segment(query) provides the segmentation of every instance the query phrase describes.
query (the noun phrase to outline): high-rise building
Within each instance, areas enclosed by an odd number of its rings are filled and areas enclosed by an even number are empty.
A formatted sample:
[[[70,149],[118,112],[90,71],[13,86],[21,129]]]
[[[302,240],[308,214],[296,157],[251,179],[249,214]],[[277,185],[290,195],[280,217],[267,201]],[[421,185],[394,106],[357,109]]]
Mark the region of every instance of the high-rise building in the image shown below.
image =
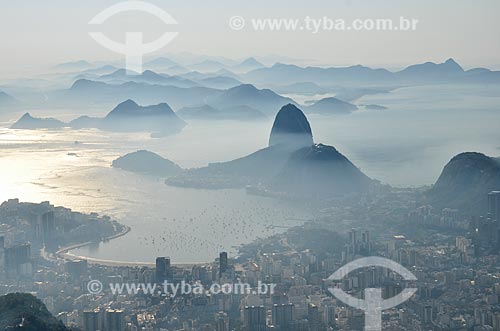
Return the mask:
[[[125,327],[124,314],[122,310],[108,309],[105,312],[104,329],[107,331],[124,331]]]
[[[321,327],[321,318],[319,313],[319,309],[317,305],[311,303],[308,307],[308,312],[309,330],[312,331],[319,331]]]
[[[44,243],[46,243],[50,241],[54,236],[56,232],[56,228],[54,211],[50,211],[41,215],[41,216],[42,238]]]
[[[172,281],[173,279],[173,272],[171,266],[171,261],[169,257],[157,257],[156,260],[155,278],[157,283],[162,283],[165,281]]]
[[[221,252],[219,256],[219,274],[221,275],[228,270],[228,253],[226,252]]]
[[[330,304],[324,307],[324,315],[323,319],[326,326],[333,326],[335,323],[335,306]]]
[[[100,324],[100,313],[99,309],[94,309],[96,310],[87,310],[83,311],[83,330],[86,331],[96,331],[101,330]]]
[[[54,211],[52,209],[51,205],[47,203],[46,205],[40,205],[40,210],[34,213],[33,216],[32,224],[34,227],[36,238],[45,244],[53,244],[52,240],[56,233],[56,224]]]
[[[363,255],[369,256],[371,253],[371,237],[370,232],[371,231],[367,230],[362,233],[362,236],[361,249]]]
[[[392,258],[396,259],[397,258],[398,250],[402,248],[406,240],[405,236],[401,235],[396,235],[394,236],[393,236],[391,242],[390,240],[387,246],[388,251],[388,255]]]
[[[285,331],[290,329],[293,321],[293,314],[294,306],[292,302],[287,304],[277,304],[273,305],[272,312],[272,323],[275,328],[279,330]]]
[[[266,311],[264,306],[246,306],[244,309],[243,319],[245,331],[266,331],[267,326],[266,325]]]
[[[423,307],[423,324],[426,325],[431,324],[433,321],[433,310],[432,306],[428,305]]]
[[[215,317],[216,323],[216,331],[229,331],[229,318],[227,314],[227,313],[220,311],[222,312],[217,313]]]
[[[287,295],[283,293],[279,292],[275,292],[272,296],[272,304],[275,305],[283,305],[289,303],[289,299]]]
[[[349,233],[350,245],[351,252],[354,256],[355,255],[358,253],[358,246],[357,231],[356,229],[352,229]]]
[[[88,266],[87,260],[83,259],[75,259],[77,260],[72,260],[65,263],[65,269],[68,274],[74,279],[77,280],[81,277],[87,274]]]
[[[488,194],[488,213],[491,214],[492,219],[499,221],[500,221],[500,191],[493,191]]]
[[[497,313],[493,316],[492,321],[493,331],[500,331],[500,314],[498,313]]]
[[[31,276],[33,272],[33,262],[31,258],[31,243],[25,243],[12,246],[4,249],[5,266],[5,270],[8,275],[15,276]]]
[[[5,271],[5,246],[4,237],[2,236],[0,236],[0,274],[4,273]]]

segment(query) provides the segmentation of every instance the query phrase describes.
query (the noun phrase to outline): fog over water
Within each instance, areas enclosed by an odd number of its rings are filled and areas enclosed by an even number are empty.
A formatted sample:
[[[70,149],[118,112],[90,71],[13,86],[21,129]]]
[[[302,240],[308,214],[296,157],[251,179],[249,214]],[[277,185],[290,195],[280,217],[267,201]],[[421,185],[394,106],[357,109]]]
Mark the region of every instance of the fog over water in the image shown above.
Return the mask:
[[[148,133],[112,133],[95,130],[39,130],[35,131],[0,129],[0,142],[1,200],[17,197],[24,201],[36,202],[45,200],[81,211],[109,214],[133,229],[130,234],[95,247],[80,248],[73,253],[104,259],[152,262],[155,256],[170,255],[174,262],[199,262],[211,260],[223,249],[234,253],[238,245],[278,232],[314,216],[310,211],[297,209],[289,204],[272,199],[247,195],[243,190],[222,190],[212,191],[188,189],[166,186],[162,179],[134,174],[109,167],[113,159],[142,148],[153,151],[185,168],[203,166],[210,162],[225,161],[243,156],[266,146],[272,122],[266,121],[246,123],[231,121],[190,122],[179,135],[151,139]],[[498,87],[462,86],[435,86],[400,88],[390,93],[366,96],[356,101],[360,110],[350,115],[330,117],[309,115],[315,141],[334,146],[371,177],[395,186],[420,186],[434,183],[446,162],[455,154],[465,151],[478,151],[493,156],[500,156],[500,120]],[[56,116],[65,120],[79,115],[64,111],[41,110],[36,116]],[[374,104],[386,106],[387,110],[366,110],[362,104]],[[13,119],[11,114],[0,119],[4,123]],[[102,114],[108,113],[109,109],[103,109]]]

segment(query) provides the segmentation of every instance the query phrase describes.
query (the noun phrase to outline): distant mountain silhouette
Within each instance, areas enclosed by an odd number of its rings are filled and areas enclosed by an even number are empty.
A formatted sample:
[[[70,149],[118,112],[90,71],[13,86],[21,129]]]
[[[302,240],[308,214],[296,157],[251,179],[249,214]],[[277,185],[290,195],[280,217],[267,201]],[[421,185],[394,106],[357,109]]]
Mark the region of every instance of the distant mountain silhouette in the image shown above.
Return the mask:
[[[96,81],[82,79],[75,82],[69,90],[63,90],[57,91],[50,95],[50,99],[58,105],[70,105],[77,108],[79,104],[103,104],[108,107],[111,104],[116,104],[127,99],[132,99],[143,104],[155,104],[165,102],[166,99],[172,107],[177,108],[187,106],[203,104],[208,97],[213,98],[223,93],[221,90],[204,87],[199,87],[183,88],[169,85],[151,84],[146,83],[130,82],[119,84],[112,84]]]
[[[225,68],[225,65],[217,61],[213,60],[204,60],[204,61],[189,66],[191,69],[204,72],[212,72]]]
[[[231,78],[241,81],[241,77],[238,76],[238,75],[231,71],[225,68],[224,68],[210,74],[212,76],[222,76]]]
[[[357,84],[361,82],[370,84],[375,83],[380,84],[389,81],[393,78],[393,73],[385,69],[373,69],[359,65],[349,67],[331,68],[309,67],[305,68],[289,64],[278,63],[270,67],[260,68],[249,72],[242,77],[247,81],[260,84],[287,85],[302,82],[312,82],[323,85],[331,85],[341,83],[353,83]]]
[[[487,194],[491,191],[500,190],[500,160],[480,153],[472,152],[468,152],[459,154],[452,158],[444,168],[440,176],[434,186],[425,194],[431,204],[439,208],[455,208],[465,213],[469,213],[477,215],[484,215],[487,211]]]
[[[268,89],[257,89],[254,85],[244,84],[224,90],[200,86],[190,87],[185,88],[169,85],[154,84],[129,81],[125,83],[109,83],[85,79],[79,79],[73,83],[70,89],[54,91],[48,94],[48,105],[54,105],[59,107],[68,106],[75,108],[84,107],[78,105],[98,105],[102,107],[107,107],[127,99],[132,99],[144,104],[155,104],[167,101],[175,110],[184,107],[190,107],[207,104],[217,109],[223,109],[238,106],[247,106],[257,110],[269,116],[274,116],[277,109],[288,103],[295,103],[292,99],[281,96]],[[207,78],[202,74],[201,79]],[[193,78],[195,82],[199,78]]]
[[[92,68],[81,71],[79,71],[79,74],[74,77],[73,77],[72,81],[76,81],[81,79],[94,80],[99,79],[100,76],[110,74],[120,69],[112,65],[104,65],[99,67],[95,68]]]
[[[272,88],[276,93],[293,94],[312,95],[319,94],[324,94],[328,92],[328,89],[320,86],[312,82],[298,82],[292,84],[281,86],[277,86]]]
[[[241,63],[237,65],[232,67],[235,71],[240,72],[249,72],[247,71],[253,70],[264,67],[264,65],[252,57],[250,57]]]
[[[86,79],[80,79],[76,81],[75,81],[72,86],[71,85],[70,91],[77,91],[81,92],[90,91],[96,90],[100,88],[105,89],[109,86],[109,87],[113,87],[112,86],[105,83]]]
[[[19,105],[19,101],[10,95],[4,92],[0,91],[0,108],[15,106]]]
[[[190,69],[180,65],[176,65],[169,67],[164,71],[171,75],[181,75],[190,72]]]
[[[461,78],[459,82],[474,84],[500,84],[500,71],[492,71],[487,69],[485,70],[470,70],[465,73],[465,77]]]
[[[176,113],[178,116],[184,119],[197,119],[204,120],[215,119],[219,119],[220,111],[208,105],[201,105],[203,106],[184,107],[178,110]]]
[[[236,79],[230,77],[222,76],[217,76],[213,77],[210,77],[199,80],[198,81],[201,85],[212,88],[222,89],[226,89],[235,87],[241,85],[242,83]]]
[[[389,93],[393,88],[374,88],[370,87],[362,88],[352,87],[354,88],[335,88],[335,98],[347,102],[351,102],[355,101],[364,96],[368,95]]]
[[[177,63],[165,57],[158,57],[145,63],[145,66],[149,68],[167,68],[172,67],[178,65]]]
[[[70,62],[58,64],[53,68],[60,70],[80,70],[89,68],[93,65],[92,64],[84,60],[80,60],[78,61]]]
[[[65,123],[56,119],[50,118],[37,118],[33,117],[28,113],[24,114],[11,128],[16,129],[30,129],[72,127],[76,129],[87,128],[96,128],[109,131],[136,132],[150,132],[155,136],[163,136],[179,132],[187,124],[180,119],[166,103],[148,106],[141,106],[129,99],[119,104],[103,118],[85,116],[81,116],[73,120],[69,123]]]
[[[444,62],[445,63],[437,64],[432,62],[428,62],[421,64],[412,65],[396,73],[399,78],[407,79],[414,81],[423,81],[431,79],[434,80],[438,79],[439,80],[448,79],[452,76],[459,76],[465,73],[464,72],[463,68],[456,62],[451,58]]]
[[[171,76],[164,74],[159,74],[153,71],[149,70],[144,71],[142,74],[133,74],[127,73],[126,69],[120,69],[112,73],[101,76],[97,80],[110,83],[119,83],[132,82],[174,86],[183,88],[187,88],[201,85],[193,81],[181,77],[175,76]]]
[[[313,143],[313,137],[310,125],[306,117],[301,110],[292,104],[284,105],[277,114],[271,131],[269,142],[269,146],[282,146],[294,150],[307,146],[311,146]]]
[[[249,106],[245,105],[236,105],[225,108],[223,108],[220,110],[225,116],[227,115],[230,119],[241,120],[263,120],[268,119],[268,116],[262,112]]]
[[[211,73],[204,73],[197,71],[189,71],[189,72],[182,74],[178,75],[180,76],[187,79],[197,81],[208,78],[213,78],[215,74]]]
[[[283,169],[272,181],[270,187],[274,190],[288,192],[301,195],[305,194],[321,196],[335,194],[341,194],[365,191],[370,185],[373,182],[355,166],[343,155],[333,147],[320,144],[315,145],[303,148],[293,153],[288,160]]]
[[[32,117],[29,113],[25,113],[22,117],[11,126],[11,129],[26,129],[30,130],[39,129],[58,129],[67,126],[64,122],[58,120],[53,118],[40,118]]]
[[[112,162],[112,167],[118,168],[133,172],[165,177],[177,174],[182,170],[179,166],[171,161],[166,159],[155,153],[144,150],[139,150],[139,151],[127,154],[118,158]]]
[[[207,99],[207,103],[217,108],[227,108],[236,106],[245,105],[260,111],[265,114],[274,116],[276,109],[280,109],[284,105],[290,103],[294,103],[293,99],[283,97],[268,89],[258,89],[254,86],[249,84],[244,84],[239,86],[231,88],[214,98]]]
[[[114,131],[146,131],[153,132],[157,134],[163,134],[179,132],[185,126],[185,122],[178,118],[168,104],[164,103],[148,106],[140,106],[135,102],[129,99],[119,104],[109,113],[105,117],[102,122],[103,128]]]
[[[384,69],[374,69],[359,65],[347,67],[333,67],[329,68],[315,67],[301,67],[289,64],[278,63],[270,67],[258,68],[241,76],[245,81],[267,86],[272,85],[288,85],[303,82],[312,82],[324,86],[335,86],[341,84],[345,86],[367,87],[375,85],[382,86],[392,86],[424,83],[429,84],[442,83],[459,84],[468,83],[487,84],[500,83],[500,71],[480,70],[465,71],[454,59],[449,59],[443,63],[428,62],[421,64],[411,65],[400,71],[394,72]]]
[[[267,119],[267,116],[257,110],[247,106],[237,106],[221,109],[217,109],[208,105],[201,105],[203,106],[189,107],[184,107],[177,111],[176,114],[183,119],[206,120],[238,120],[242,121]]]
[[[82,72],[85,74],[102,74],[100,75],[111,73],[117,70],[118,70],[118,68],[112,65],[105,65],[95,68],[88,69]]]
[[[325,115],[332,115],[349,114],[352,112],[357,110],[358,108],[357,106],[352,104],[333,97],[330,97],[319,100],[310,106],[306,107],[306,112],[311,113],[315,113]]]
[[[57,320],[48,310],[42,302],[31,294],[23,293],[12,293],[0,297],[0,330],[12,330],[35,331],[64,331],[68,330],[61,321]]]
[[[100,128],[102,125],[102,118],[92,117],[86,116],[88,115],[83,115],[73,120],[68,123],[70,127],[75,129],[90,128]]]

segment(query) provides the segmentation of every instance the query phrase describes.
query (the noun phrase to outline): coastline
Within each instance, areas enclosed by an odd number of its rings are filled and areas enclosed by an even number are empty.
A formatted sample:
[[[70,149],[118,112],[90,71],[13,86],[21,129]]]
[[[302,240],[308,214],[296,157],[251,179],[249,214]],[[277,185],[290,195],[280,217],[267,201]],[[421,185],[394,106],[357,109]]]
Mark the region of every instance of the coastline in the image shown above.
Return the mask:
[[[64,260],[86,260],[90,264],[114,267],[154,267],[156,266],[155,262],[132,262],[112,260],[101,259],[82,256],[76,255],[68,252],[72,250],[94,244],[94,242],[85,242],[64,247],[55,252],[55,257]],[[124,226],[124,230],[120,232],[109,237],[104,238],[99,242],[104,242],[124,236],[130,232],[131,228],[128,226]],[[195,263],[177,264],[173,263],[172,265],[176,267],[185,269],[190,268],[197,265],[202,265],[205,263]]]

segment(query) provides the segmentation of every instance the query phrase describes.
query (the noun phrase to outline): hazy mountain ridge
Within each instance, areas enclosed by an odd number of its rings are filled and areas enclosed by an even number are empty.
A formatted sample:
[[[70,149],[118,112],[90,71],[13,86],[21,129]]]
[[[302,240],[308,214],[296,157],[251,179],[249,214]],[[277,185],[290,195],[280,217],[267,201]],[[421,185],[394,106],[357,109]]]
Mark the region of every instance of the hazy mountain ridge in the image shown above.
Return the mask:
[[[164,103],[148,106],[141,106],[129,99],[119,104],[103,118],[85,116],[81,116],[67,123],[51,118],[37,118],[33,117],[28,113],[24,114],[18,121],[10,127],[14,129],[32,129],[69,127],[77,129],[86,128],[96,128],[108,131],[121,131],[136,132],[140,131],[151,132],[155,135],[165,135],[179,132],[187,124],[175,114],[168,104]]]
[[[289,64],[277,63],[271,67],[260,68],[249,72],[243,76],[246,81],[259,84],[266,84],[285,85],[304,82],[311,82],[326,86],[335,86],[336,84],[355,85],[359,86],[376,84],[381,85],[397,84],[446,83],[455,84],[464,83],[500,83],[500,71],[482,70],[472,70],[466,71],[454,60],[450,58],[443,63],[428,62],[421,64],[411,65],[399,71],[392,72],[386,69],[375,69],[360,65],[345,67],[301,67]]]
[[[454,208],[459,210],[464,213],[469,213],[481,215],[487,210],[487,194],[491,191],[500,190],[500,160],[477,152],[465,152],[455,156],[447,163],[435,184],[426,194],[428,201],[434,206],[441,208]]]
[[[37,331],[64,331],[68,330],[61,321],[57,320],[47,309],[45,305],[38,299],[31,294],[23,293],[12,293],[0,297],[0,330],[14,330]]]
[[[118,84],[111,84],[103,82],[82,79],[75,82],[69,90],[58,91],[54,96],[55,101],[70,102],[79,102],[103,104],[117,103],[125,99],[133,99],[141,103],[150,104],[162,103],[167,99],[169,104],[176,109],[187,107],[195,107],[206,104],[218,109],[226,109],[238,106],[247,106],[268,115],[274,115],[275,110],[288,103],[295,103],[292,99],[281,96],[268,89],[257,89],[254,85],[244,84],[227,89],[217,89],[200,86],[185,88],[168,85],[153,85],[145,83],[130,82]]]
[[[264,67],[264,65],[251,56],[239,64],[232,67],[235,71],[242,72],[246,72],[260,68]]]
[[[201,79],[198,82],[204,86],[212,88],[223,89],[233,88],[242,84],[243,83],[236,79],[231,77],[221,76],[215,76],[213,77],[209,77]]]
[[[278,175],[274,178],[269,186],[274,190],[281,192],[299,192],[302,194],[309,194],[318,196],[329,195],[334,192],[338,194],[345,194],[355,192],[361,192],[367,190],[373,181],[364,174],[348,159],[333,147],[321,144],[316,144],[312,146],[305,147],[294,152],[290,157]]]
[[[293,100],[287,97],[283,97],[268,89],[259,89],[250,84],[242,84],[242,85],[222,91],[223,93],[215,97],[207,99],[207,104],[208,104],[216,108],[227,108],[237,106],[245,105],[260,111],[267,115],[272,115],[273,117],[277,109],[279,109],[286,104],[291,103],[296,104]]]
[[[92,65],[92,64],[87,61],[83,60],[77,60],[79,61],[75,61],[63,63],[56,65],[54,68],[58,70],[70,70],[87,69],[93,66]]]
[[[155,105],[145,106],[141,106],[129,99],[119,104],[110,112],[106,115],[102,121],[102,129],[113,131],[149,131],[160,135],[180,132],[186,123],[179,118],[177,116],[167,103],[162,103]]]
[[[19,105],[19,101],[15,98],[9,94],[6,93],[2,91],[0,91],[0,107],[10,107]]]
[[[261,112],[246,105],[235,106],[221,109],[213,107],[209,105],[200,105],[202,106],[190,107],[184,107],[178,110],[176,113],[179,117],[189,120],[228,120],[249,121],[262,120],[267,119],[267,116]]]
[[[95,80],[116,84],[122,84],[128,82],[145,83],[153,85],[166,85],[178,87],[183,88],[196,87],[201,85],[191,80],[181,77],[177,76],[173,76],[165,74],[160,74],[150,70],[147,70],[140,74],[133,74],[127,73],[126,69],[118,69],[118,70],[110,74],[100,76]]]
[[[270,67],[262,68],[251,71],[244,75],[243,78],[254,83],[285,85],[294,83],[307,82],[313,82],[317,84],[330,85],[341,82],[348,82],[353,83],[363,81],[374,83],[382,83],[391,79],[393,74],[389,71],[385,69],[374,69],[359,65],[341,68],[302,67],[289,64],[277,63]]]
[[[286,85],[280,85],[272,86],[272,90],[278,93],[283,94],[298,94],[307,95],[324,94],[328,93],[329,89],[312,82],[299,82]]]
[[[61,121],[53,118],[40,118],[32,117],[29,113],[25,113],[22,117],[11,126],[11,129],[57,129],[62,128],[69,125]]]
[[[274,115],[276,110],[285,104],[294,102],[289,98],[279,96],[287,100],[273,103],[271,94],[279,95],[274,92],[306,95],[331,93],[338,99],[349,103],[363,95],[386,92],[396,87],[432,84],[500,84],[500,71],[494,71],[484,68],[476,68],[465,71],[455,60],[449,59],[443,63],[428,62],[409,66],[399,71],[391,71],[381,68],[372,68],[360,65],[345,67],[303,67],[291,64],[277,63],[269,67],[263,66],[257,60],[248,59],[239,64],[234,61],[222,61],[208,57],[194,65],[183,63],[183,68],[189,71],[178,74],[158,73],[152,70],[169,70],[165,66],[145,65],[149,69],[139,75],[124,75],[124,69],[117,69],[113,65],[92,64],[79,72],[52,74],[60,80],[68,81],[72,78],[78,78],[69,89],[50,90],[50,86],[45,86],[46,91],[33,90],[27,92],[40,95],[29,97],[28,108],[42,106],[52,108],[71,107],[76,109],[91,106],[111,106],[123,100],[131,98],[143,104],[155,104],[167,101],[174,109],[209,104],[215,108],[225,108],[242,104],[260,111],[268,115]],[[233,97],[228,90],[247,85],[253,85],[263,89],[252,97],[257,99],[249,100],[243,95]],[[247,72],[235,74],[232,70],[244,63],[259,66]],[[170,65],[179,66],[178,62],[164,57],[157,61]]]
[[[61,106],[61,105],[77,103],[92,104],[115,104],[127,99],[132,99],[142,104],[156,104],[164,102],[167,100],[172,107],[179,108],[184,106],[202,104],[206,98],[213,97],[222,93],[222,90],[213,89],[204,87],[198,87],[184,88],[168,85],[153,85],[145,83],[129,82],[118,84],[109,84],[102,82],[82,79],[75,82],[70,89],[57,91],[53,92],[50,97],[51,102]]]

